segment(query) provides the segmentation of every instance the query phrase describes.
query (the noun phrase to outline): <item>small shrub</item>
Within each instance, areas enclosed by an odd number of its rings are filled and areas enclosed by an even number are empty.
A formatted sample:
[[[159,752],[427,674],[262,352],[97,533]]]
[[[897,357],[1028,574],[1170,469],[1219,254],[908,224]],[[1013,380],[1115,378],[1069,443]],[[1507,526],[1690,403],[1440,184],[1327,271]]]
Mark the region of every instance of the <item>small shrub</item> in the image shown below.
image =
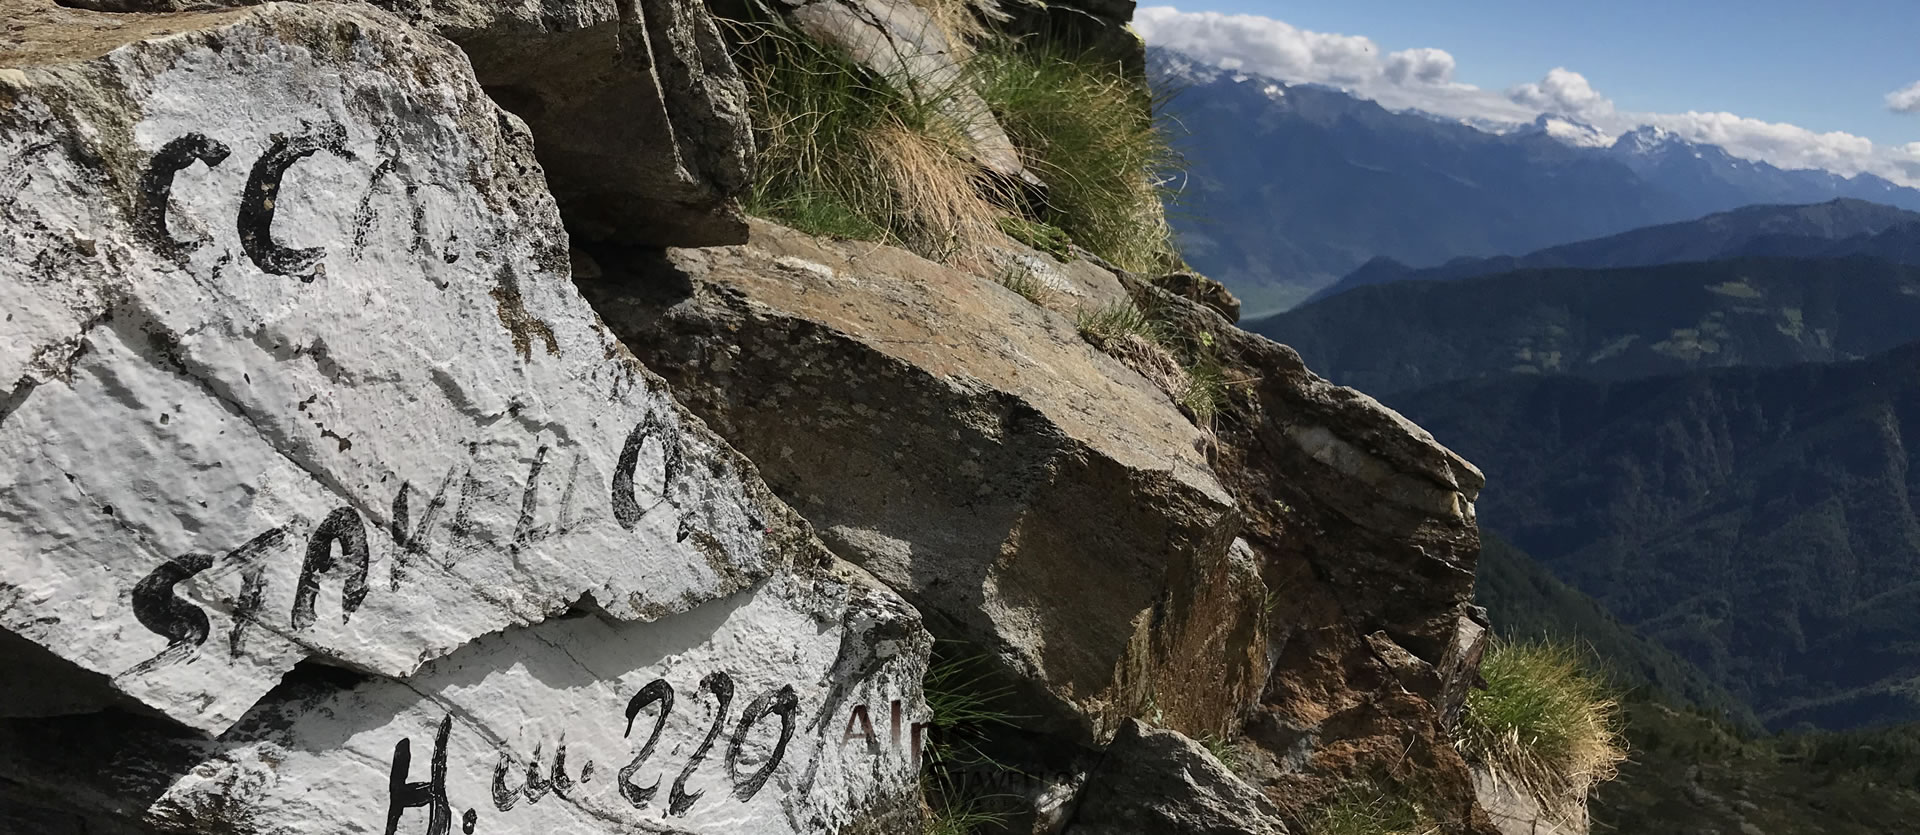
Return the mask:
[[[1542,642],[1496,644],[1486,655],[1480,671],[1488,687],[1469,694],[1458,732],[1458,746],[1468,759],[1513,777],[1551,814],[1561,814],[1571,799],[1582,798],[1591,785],[1611,779],[1625,756],[1620,735],[1618,707],[1601,680],[1587,671],[1578,653],[1564,645]]]

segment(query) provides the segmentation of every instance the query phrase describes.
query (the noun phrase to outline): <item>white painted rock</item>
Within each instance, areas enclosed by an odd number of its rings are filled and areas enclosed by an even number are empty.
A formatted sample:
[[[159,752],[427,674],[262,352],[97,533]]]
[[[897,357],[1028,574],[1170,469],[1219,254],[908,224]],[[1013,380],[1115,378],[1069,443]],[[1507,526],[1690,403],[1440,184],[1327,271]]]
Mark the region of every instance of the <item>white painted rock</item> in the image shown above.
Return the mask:
[[[0,74],[0,380],[15,381],[0,399],[0,628],[111,693],[219,739],[222,757],[182,778],[154,810],[200,815],[205,781],[245,775],[222,790],[274,832],[392,832],[386,803],[399,803],[410,831],[444,832],[437,793],[438,729],[447,722],[445,790],[454,827],[471,807],[491,832],[709,831],[812,832],[912,797],[912,751],[841,750],[841,732],[862,704],[882,723],[898,699],[906,724],[926,718],[918,687],[928,643],[911,608],[828,556],[800,519],[770,495],[751,466],[683,410],[601,325],[571,285],[565,234],[521,123],[489,102],[454,46],[368,7],[280,5],[164,16],[103,15],[0,0],[8,30]],[[649,809],[634,808],[615,784],[664,702],[642,709],[632,738],[624,736],[625,707],[657,679],[678,694],[655,751],[630,783],[665,777]],[[549,770],[564,736],[576,797],[499,809],[488,784],[502,756],[520,785],[532,760]],[[262,699],[303,659],[368,673],[361,687],[323,697]],[[717,676],[731,677],[731,713],[715,717]],[[398,740],[410,739],[412,764],[389,785]],[[697,791],[704,796],[676,814],[658,811]],[[744,790],[762,765],[768,782]]]

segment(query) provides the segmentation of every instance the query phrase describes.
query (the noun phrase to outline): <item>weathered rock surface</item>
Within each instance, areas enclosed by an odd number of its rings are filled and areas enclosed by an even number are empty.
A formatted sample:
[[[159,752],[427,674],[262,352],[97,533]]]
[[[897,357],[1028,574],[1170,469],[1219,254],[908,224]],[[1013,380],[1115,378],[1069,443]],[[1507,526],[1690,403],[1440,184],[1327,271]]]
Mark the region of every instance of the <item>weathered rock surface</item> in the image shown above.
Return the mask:
[[[548,181],[575,237],[635,244],[695,246],[744,242],[746,229],[736,201],[750,183],[752,147],[744,86],[705,4],[697,0],[513,0],[359,0],[458,43],[471,60],[473,70],[494,100],[527,122]],[[255,5],[265,0],[71,0],[65,5],[111,12],[162,12]]]
[[[1035,724],[1083,742],[1098,741],[1151,702],[1171,726],[1222,733],[1257,699],[1265,666],[1263,590],[1251,555],[1233,546],[1240,518],[1199,452],[1204,440],[1158,389],[1081,340],[1069,321],[986,279],[952,270],[892,248],[863,243],[830,244],[756,221],[749,246],[647,253],[596,251],[603,276],[582,285],[611,328],[668,379],[685,402],[758,464],[772,488],[810,520],[836,552],[872,571],[925,612],[937,635],[969,641],[1002,660],[1041,715]]]
[[[1280,811],[1257,790],[1245,783],[1197,742],[1173,731],[1149,727],[1136,720],[1128,720],[1120,729],[1088,781],[1089,787],[1080,800],[1077,813],[1064,831],[1066,835],[1135,835],[1139,833],[1180,833],[1184,835],[1285,835],[1289,831],[1280,818]]]
[[[1396,783],[1418,779],[1446,831],[1488,833],[1491,825],[1475,804],[1470,775],[1451,745],[1444,712],[1470,687],[1486,632],[1470,602],[1479,541],[1472,503],[1484,481],[1478,470],[1401,416],[1361,393],[1328,383],[1308,370],[1291,349],[1232,327],[1218,312],[1123,273],[1120,277],[1142,307],[1154,310],[1185,333],[1209,333],[1218,361],[1248,378],[1215,426],[1219,447],[1212,464],[1248,522],[1242,531],[1275,598],[1269,638],[1277,653],[1260,705],[1244,731],[1266,754],[1246,766],[1293,822],[1354,781]]]
[[[396,814],[407,829],[580,831],[819,832],[918,816],[913,755],[906,743],[841,746],[838,730],[857,708],[925,720],[919,685],[929,643],[914,611],[863,573],[834,559],[737,453],[684,410],[598,321],[569,279],[566,236],[524,124],[492,104],[455,46],[370,6],[285,4],[170,15],[108,15],[5,0],[0,98],[0,356],[0,633],[9,668],[42,670],[61,699],[0,687],[0,717],[78,716],[4,720],[0,831],[109,831],[144,818],[193,831],[392,832]]]
[[[1193,272],[1174,272],[1161,275],[1151,280],[1154,285],[1175,295],[1211,308],[1231,323],[1235,323],[1240,319],[1241,301],[1219,282]]]
[[[1590,829],[1585,796],[1569,799],[1562,809],[1549,813],[1531,793],[1523,790],[1513,778],[1476,765],[1472,770],[1475,789],[1481,803],[1501,835],[1587,835]]]

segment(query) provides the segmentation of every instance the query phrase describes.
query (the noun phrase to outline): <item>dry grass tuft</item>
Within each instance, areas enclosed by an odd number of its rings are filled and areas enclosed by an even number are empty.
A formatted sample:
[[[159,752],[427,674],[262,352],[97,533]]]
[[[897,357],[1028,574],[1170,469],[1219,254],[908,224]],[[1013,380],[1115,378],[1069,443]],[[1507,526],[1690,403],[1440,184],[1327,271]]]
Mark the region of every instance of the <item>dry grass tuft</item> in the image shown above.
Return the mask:
[[[1496,644],[1488,653],[1480,669],[1488,688],[1470,693],[1458,733],[1457,745],[1468,759],[1517,781],[1518,787],[1534,797],[1549,816],[1573,824],[1573,804],[1583,802],[1591,786],[1611,779],[1626,755],[1622,740],[1618,705],[1600,679],[1587,671],[1578,653],[1562,644],[1533,642]]]
[[[1119,360],[1165,392],[1177,402],[1189,388],[1190,380],[1186,370],[1172,352],[1163,345],[1165,327],[1130,301],[1113,303],[1094,309],[1083,308],[1076,314],[1076,326],[1083,337],[1097,348]]]
[[[1036,306],[1047,307],[1056,299],[1058,293],[1052,286],[1029,270],[1017,265],[1006,265],[1001,268],[996,277],[998,283],[1019,295]]]
[[[955,146],[959,138],[925,126],[914,130],[898,123],[877,128],[860,136],[887,187],[879,198],[889,203],[882,213],[897,219],[897,228],[909,248],[936,260],[977,267],[981,253],[980,245],[998,235],[998,219],[1005,212],[992,201],[963,149]]]
[[[989,31],[972,0],[913,0],[915,5],[927,14],[945,35],[953,49],[953,56],[957,62],[964,62],[972,57],[975,45],[987,37]]]
[[[1153,115],[1158,104],[1148,89],[1119,66],[1088,57],[999,45],[981,51],[970,64],[978,89],[1022,153],[1026,166],[1049,185],[1038,219],[1063,230],[1076,243],[1124,269],[1142,272],[1170,269],[1178,262],[1162,201],[1169,196],[1171,173],[1184,164],[1168,139],[1168,126]]]

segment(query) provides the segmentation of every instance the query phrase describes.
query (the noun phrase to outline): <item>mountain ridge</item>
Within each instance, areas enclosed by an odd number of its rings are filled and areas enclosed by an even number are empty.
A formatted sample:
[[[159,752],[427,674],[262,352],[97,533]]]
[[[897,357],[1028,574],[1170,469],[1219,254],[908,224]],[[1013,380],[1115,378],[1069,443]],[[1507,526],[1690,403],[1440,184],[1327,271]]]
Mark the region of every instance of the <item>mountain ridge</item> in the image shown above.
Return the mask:
[[[1861,257],[1830,259],[1747,257],[1713,261],[1602,269],[1529,269],[1452,281],[1404,281],[1364,286],[1276,315],[1244,323],[1246,328],[1287,344],[1329,379],[1384,398],[1450,381],[1497,377],[1510,373],[1575,374],[1602,379],[1627,379],[1699,368],[1743,365],[1776,366],[1868,356],[1920,337],[1920,267]]]
[[[1623,158],[1615,148],[1571,145],[1542,130],[1493,133],[1472,125],[1416,112],[1397,112],[1325,85],[1297,84],[1202,65],[1188,55],[1149,47],[1148,71],[1170,117],[1188,135],[1177,143],[1189,169],[1169,212],[1189,264],[1233,288],[1253,316],[1285,309],[1379,255],[1419,266],[1439,265],[1455,257],[1521,253],[1759,203],[1813,203],[1853,196],[1920,211],[1920,190],[1892,187],[1885,180],[1779,169],[1765,163],[1715,167],[1707,154],[1677,153],[1643,159]]]
[[[1456,280],[1532,268],[1595,268],[1628,267],[1707,260],[1744,255],[1830,258],[1861,254],[1902,262],[1920,261],[1920,213],[1849,197],[1813,204],[1759,204],[1711,214],[1696,219],[1637,228],[1614,235],[1553,246],[1518,256],[1460,257],[1435,267],[1415,268],[1383,256],[1372,259],[1353,272],[1310,296],[1305,305],[1361,286],[1395,281]]]

